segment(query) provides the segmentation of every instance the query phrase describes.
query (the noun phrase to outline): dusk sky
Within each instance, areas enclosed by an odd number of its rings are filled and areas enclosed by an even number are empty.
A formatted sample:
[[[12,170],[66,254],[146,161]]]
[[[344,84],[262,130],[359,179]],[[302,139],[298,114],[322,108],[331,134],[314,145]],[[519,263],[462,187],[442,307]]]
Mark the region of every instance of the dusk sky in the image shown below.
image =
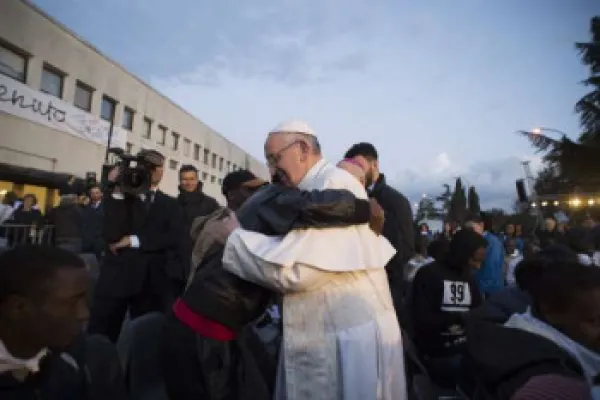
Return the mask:
[[[512,132],[542,126],[559,129],[577,138],[580,128],[572,106],[586,91],[579,83],[588,75],[574,48],[574,41],[588,41],[589,20],[600,13],[599,0],[300,0],[101,0],[34,0],[37,5],[109,56],[262,161],[266,132],[280,121],[292,118],[305,119],[317,132],[327,158],[335,162],[352,143],[370,140],[379,150],[381,167],[389,182],[416,202],[423,192],[435,196],[459,174],[479,190],[484,208],[499,206],[509,209],[515,197],[514,181],[523,175],[520,161],[529,159],[539,166],[539,158],[523,139]]]

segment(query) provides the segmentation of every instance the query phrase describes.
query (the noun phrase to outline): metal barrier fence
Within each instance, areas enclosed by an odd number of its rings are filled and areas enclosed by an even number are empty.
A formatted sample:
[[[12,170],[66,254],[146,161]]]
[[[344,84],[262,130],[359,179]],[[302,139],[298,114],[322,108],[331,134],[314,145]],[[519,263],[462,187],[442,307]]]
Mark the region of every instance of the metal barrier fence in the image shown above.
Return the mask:
[[[28,244],[47,245],[56,245],[78,254],[82,258],[95,281],[99,273],[99,261],[95,254],[89,253],[83,253],[70,243],[55,243],[54,236],[54,225],[22,225],[10,224],[0,224],[0,252],[14,247],[20,245]]]
[[[50,225],[28,225],[10,224],[0,224],[0,248],[11,248],[15,246],[27,244],[50,245],[54,245],[54,226]]]

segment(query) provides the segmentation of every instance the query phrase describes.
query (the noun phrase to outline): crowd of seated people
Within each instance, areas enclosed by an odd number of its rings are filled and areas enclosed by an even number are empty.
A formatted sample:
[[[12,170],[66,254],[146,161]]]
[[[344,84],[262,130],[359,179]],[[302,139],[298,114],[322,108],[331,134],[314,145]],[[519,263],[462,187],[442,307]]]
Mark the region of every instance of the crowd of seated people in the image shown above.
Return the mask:
[[[437,250],[437,254],[411,271],[410,285],[403,312],[398,315],[405,332],[415,344],[419,359],[435,386],[443,390],[450,389],[462,398],[477,399],[600,399],[600,348],[598,341],[600,334],[600,270],[594,260],[597,255],[596,225],[573,227],[562,226],[559,230],[547,231],[550,225],[555,228],[557,224],[546,221],[545,234],[525,238],[521,232],[517,237],[515,226],[508,223],[505,233],[493,237],[504,245],[505,264],[499,267],[504,281],[502,287],[486,293],[480,286],[476,273],[486,261],[485,253],[489,251],[488,229],[479,230],[471,224],[439,236],[429,244],[427,257]]]

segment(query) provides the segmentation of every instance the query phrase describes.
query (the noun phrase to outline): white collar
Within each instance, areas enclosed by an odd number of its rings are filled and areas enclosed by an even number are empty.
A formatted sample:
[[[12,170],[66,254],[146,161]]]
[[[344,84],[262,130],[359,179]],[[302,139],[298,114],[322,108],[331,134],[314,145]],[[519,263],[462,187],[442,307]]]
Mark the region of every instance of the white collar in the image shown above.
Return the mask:
[[[297,187],[302,190],[308,190],[311,184],[311,182],[327,164],[327,161],[323,158],[314,165],[310,169],[305,175],[299,183]]]
[[[41,359],[48,353],[48,349],[44,348],[33,357],[29,359],[22,359],[13,357],[0,339],[0,373],[8,372],[9,371],[26,370],[35,373],[39,371],[39,367]]]

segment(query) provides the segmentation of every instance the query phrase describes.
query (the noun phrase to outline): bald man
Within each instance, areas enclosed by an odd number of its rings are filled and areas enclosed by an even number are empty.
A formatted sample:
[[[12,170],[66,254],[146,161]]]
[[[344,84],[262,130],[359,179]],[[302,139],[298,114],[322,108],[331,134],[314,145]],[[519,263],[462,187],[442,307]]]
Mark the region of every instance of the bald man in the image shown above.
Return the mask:
[[[365,170],[358,160],[352,159],[344,159],[337,164],[337,167],[342,169],[346,171],[356,178],[361,184],[364,188],[366,185],[366,174]]]

